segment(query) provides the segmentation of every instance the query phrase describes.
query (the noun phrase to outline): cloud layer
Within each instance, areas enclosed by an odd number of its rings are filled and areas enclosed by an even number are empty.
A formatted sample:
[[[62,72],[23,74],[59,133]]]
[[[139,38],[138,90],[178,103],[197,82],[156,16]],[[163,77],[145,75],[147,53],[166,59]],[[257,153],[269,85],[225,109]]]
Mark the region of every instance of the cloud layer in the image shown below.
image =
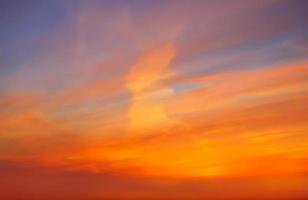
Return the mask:
[[[122,1],[109,2],[97,1],[56,1],[20,3],[13,2],[0,2],[0,42],[2,47],[0,53],[0,173],[0,198],[13,199],[53,199],[146,198],[216,198],[220,199],[235,198],[304,198],[308,195],[303,188],[307,184],[308,162],[308,103],[307,29],[305,25],[307,16],[307,6],[305,1],[247,1],[237,0],[232,2],[190,1],[134,1],[130,3]]]

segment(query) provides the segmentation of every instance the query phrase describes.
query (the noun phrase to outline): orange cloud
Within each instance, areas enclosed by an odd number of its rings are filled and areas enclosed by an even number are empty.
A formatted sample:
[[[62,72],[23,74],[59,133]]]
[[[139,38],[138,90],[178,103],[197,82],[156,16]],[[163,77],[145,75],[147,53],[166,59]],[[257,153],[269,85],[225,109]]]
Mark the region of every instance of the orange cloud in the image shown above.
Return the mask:
[[[80,169],[98,172],[108,170],[123,174],[132,174],[140,176],[197,177],[253,176],[260,175],[285,175],[306,173],[308,169],[304,165],[307,159],[307,140],[305,134],[307,130],[306,121],[308,117],[305,111],[307,98],[305,92],[307,88],[306,81],[307,65],[289,65],[254,71],[217,75],[191,80],[205,85],[205,88],[199,89],[178,94],[172,91],[171,86],[164,79],[169,70],[168,67],[175,53],[173,45],[169,45],[156,49],[140,57],[125,79],[132,96],[131,104],[120,109],[92,107],[86,110],[72,111],[65,114],[55,114],[51,108],[55,108],[55,104],[42,101],[44,106],[27,107],[23,112],[19,111],[11,117],[4,117],[1,123],[2,129],[9,133],[27,132],[27,139],[17,136],[14,140],[19,145],[24,146],[28,145],[32,146],[29,152],[13,152],[11,148],[5,151],[7,158],[29,158],[36,154],[35,159],[47,165],[58,166],[69,169]],[[17,105],[15,99],[10,105]],[[57,148],[53,148],[55,144],[61,145]],[[107,112],[109,117],[103,117]],[[18,130],[13,128],[17,124]],[[53,150],[46,148],[50,146]]]
[[[163,85],[163,79],[167,72],[168,67],[175,55],[175,46],[169,44],[160,48],[154,49],[146,53],[139,58],[137,62],[128,73],[126,81],[127,86],[131,93],[132,97],[132,102],[129,111],[130,129],[134,134],[141,131],[146,132],[148,128],[152,129],[157,125],[163,126],[168,123],[169,119],[163,105],[158,98],[162,98],[166,95],[172,94],[172,90]]]
[[[269,69],[261,69],[253,71],[239,72],[220,73],[193,79],[195,80],[189,80],[188,83],[197,83],[204,86],[203,88],[189,92],[174,95],[172,100],[169,101],[168,106],[168,112],[173,113],[190,113],[222,108],[222,109],[226,109],[226,107],[235,106],[241,106],[255,102],[263,101],[261,99],[272,97],[272,98],[277,97],[281,98],[289,96],[294,96],[302,95],[307,89],[307,85],[308,65],[305,63],[301,63],[297,64],[292,64],[283,66],[279,66]]]

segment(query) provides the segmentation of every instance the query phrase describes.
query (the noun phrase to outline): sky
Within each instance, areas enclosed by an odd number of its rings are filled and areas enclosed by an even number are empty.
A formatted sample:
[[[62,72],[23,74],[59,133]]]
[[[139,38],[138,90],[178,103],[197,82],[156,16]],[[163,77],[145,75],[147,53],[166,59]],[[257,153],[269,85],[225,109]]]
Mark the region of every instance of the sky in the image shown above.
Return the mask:
[[[237,199],[241,200],[308,199],[308,21],[308,0],[220,0],[216,1],[206,0],[109,0],[0,0],[0,199],[15,200],[97,200],[107,199],[128,200],[197,199],[216,200]]]

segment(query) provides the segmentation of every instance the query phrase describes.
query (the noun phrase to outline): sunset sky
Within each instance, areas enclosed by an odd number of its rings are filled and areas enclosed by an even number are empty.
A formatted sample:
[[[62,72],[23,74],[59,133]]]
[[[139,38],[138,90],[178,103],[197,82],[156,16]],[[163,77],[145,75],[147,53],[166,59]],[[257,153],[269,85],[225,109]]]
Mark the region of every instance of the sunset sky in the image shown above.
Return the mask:
[[[115,199],[122,200],[173,199],[215,200],[236,199],[244,200],[282,199],[287,200],[308,199],[308,0],[300,0],[108,0],[0,0],[0,200],[92,200]]]

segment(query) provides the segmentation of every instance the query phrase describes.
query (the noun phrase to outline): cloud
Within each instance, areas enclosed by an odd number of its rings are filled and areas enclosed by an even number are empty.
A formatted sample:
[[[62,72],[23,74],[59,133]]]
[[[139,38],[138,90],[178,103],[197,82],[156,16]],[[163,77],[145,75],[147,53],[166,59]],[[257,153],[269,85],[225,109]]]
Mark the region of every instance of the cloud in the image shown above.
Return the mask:
[[[148,128],[152,129],[156,126],[166,124],[169,120],[167,115],[164,110],[163,104],[158,101],[157,97],[161,96],[162,97],[167,94],[172,93],[170,89],[163,85],[163,80],[166,73],[168,69],[167,69],[175,55],[175,48],[172,44],[168,44],[163,47],[151,50],[140,57],[135,65],[131,69],[127,75],[126,84],[131,93],[132,97],[132,102],[129,110],[130,126],[131,132],[135,133],[141,131],[146,132]]]
[[[260,69],[249,71],[240,71],[215,73],[211,75],[187,79],[186,84],[196,83],[205,87],[201,88],[176,95],[169,101],[168,107],[169,113],[182,113],[181,108],[185,114],[185,112],[202,112],[202,110],[217,109],[221,106],[223,108],[226,106],[242,106],[263,100],[267,98],[288,98],[288,96],[292,97],[294,95],[299,96],[304,95],[307,88],[307,81],[305,77],[307,76],[307,63],[293,63],[281,66],[277,66],[269,69]],[[185,84],[185,81],[180,81],[180,84]]]
[[[300,1],[240,1],[233,2],[181,1],[124,3],[108,2],[56,3],[56,8],[61,8],[62,15],[50,17],[46,29],[40,26],[21,28],[18,16],[10,22],[11,12],[17,15],[19,11],[5,12],[6,19],[0,23],[8,26],[9,37],[2,37],[5,60],[1,61],[0,92],[0,176],[0,198],[68,198],[129,198],[170,198],[252,198],[268,198],[284,196],[297,197],[307,196],[305,191],[307,168],[307,110],[308,68],[305,59],[306,46],[305,7]],[[30,16],[24,21],[44,25],[45,21],[37,17],[37,11],[44,13],[39,7],[30,8],[20,16]],[[14,35],[14,26],[24,30]]]

